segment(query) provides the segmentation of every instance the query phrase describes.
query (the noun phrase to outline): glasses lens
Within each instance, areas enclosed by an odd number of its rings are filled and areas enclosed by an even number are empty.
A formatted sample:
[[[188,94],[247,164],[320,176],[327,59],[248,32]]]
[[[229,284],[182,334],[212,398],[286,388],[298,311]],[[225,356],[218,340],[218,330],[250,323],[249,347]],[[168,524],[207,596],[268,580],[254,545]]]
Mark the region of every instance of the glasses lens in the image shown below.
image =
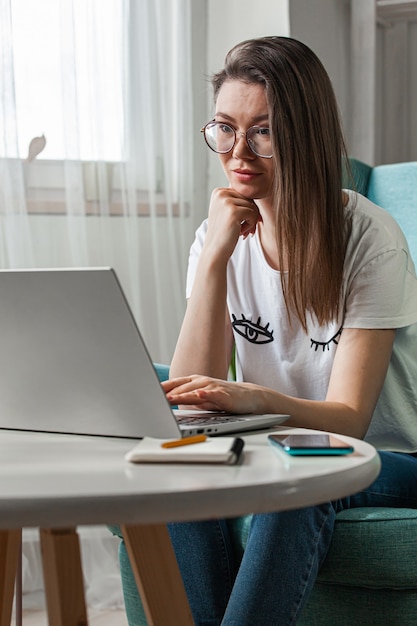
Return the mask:
[[[233,128],[226,124],[218,122],[213,122],[206,125],[204,132],[206,141],[210,148],[217,153],[227,153],[232,149],[235,142],[235,132]]]
[[[247,132],[247,139],[249,146],[253,152],[259,156],[268,158],[272,156],[272,148],[271,137],[269,128],[263,127],[255,127],[250,128]]]

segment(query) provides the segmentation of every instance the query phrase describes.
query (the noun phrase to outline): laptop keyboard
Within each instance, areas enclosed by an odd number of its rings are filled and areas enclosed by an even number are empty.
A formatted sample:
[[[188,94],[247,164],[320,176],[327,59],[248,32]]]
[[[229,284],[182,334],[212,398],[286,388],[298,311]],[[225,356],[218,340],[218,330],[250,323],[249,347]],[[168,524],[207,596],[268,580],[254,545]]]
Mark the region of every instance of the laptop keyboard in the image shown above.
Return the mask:
[[[223,423],[245,421],[246,417],[240,417],[237,415],[230,415],[223,413],[208,413],[201,414],[197,412],[196,414],[178,415],[176,417],[178,424],[188,424],[192,425],[205,424],[210,424]]]

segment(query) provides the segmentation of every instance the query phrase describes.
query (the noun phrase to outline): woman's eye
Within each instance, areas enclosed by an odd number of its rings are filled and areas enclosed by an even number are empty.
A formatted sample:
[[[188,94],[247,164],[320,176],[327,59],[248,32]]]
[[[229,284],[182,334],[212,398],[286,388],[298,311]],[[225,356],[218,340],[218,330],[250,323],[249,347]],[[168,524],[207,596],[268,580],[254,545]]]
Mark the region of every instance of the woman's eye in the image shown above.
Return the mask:
[[[269,137],[270,133],[270,129],[268,128],[259,128],[257,131],[258,134],[267,137]]]
[[[224,124],[219,124],[219,128],[221,132],[225,134],[228,133],[233,133],[233,129],[229,126]]]

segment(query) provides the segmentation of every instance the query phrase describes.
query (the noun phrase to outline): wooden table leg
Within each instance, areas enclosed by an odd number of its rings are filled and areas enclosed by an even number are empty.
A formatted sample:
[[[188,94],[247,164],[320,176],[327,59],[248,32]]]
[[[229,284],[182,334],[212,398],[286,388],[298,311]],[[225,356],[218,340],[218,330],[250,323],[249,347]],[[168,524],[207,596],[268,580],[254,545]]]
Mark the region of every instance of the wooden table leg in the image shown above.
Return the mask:
[[[20,538],[18,551],[17,566],[17,570],[15,580],[15,626],[22,626],[23,622],[23,558],[22,531],[20,531]]]
[[[0,626],[10,626],[12,613],[14,590],[19,554],[19,548],[21,544],[21,529],[16,530],[6,530],[0,531]]]
[[[74,528],[67,529],[40,529],[40,540],[43,568],[43,573],[49,626],[87,626],[88,622],[84,594],[83,576],[81,562],[81,555],[78,534]]]
[[[175,555],[170,539],[168,531],[165,525],[140,525],[130,526],[122,525],[121,528],[135,579],[142,601],[149,626],[194,626],[194,623]]]

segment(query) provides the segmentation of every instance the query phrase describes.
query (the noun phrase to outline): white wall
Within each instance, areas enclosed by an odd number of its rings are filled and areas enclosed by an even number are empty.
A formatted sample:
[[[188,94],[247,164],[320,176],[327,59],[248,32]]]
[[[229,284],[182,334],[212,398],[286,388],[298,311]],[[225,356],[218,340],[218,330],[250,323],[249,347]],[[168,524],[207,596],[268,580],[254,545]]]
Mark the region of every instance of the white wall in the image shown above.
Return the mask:
[[[361,58],[361,51],[351,49],[351,0],[290,0],[290,26],[291,36],[300,39],[313,49],[326,67],[332,81],[341,112],[349,153],[372,164],[417,160],[417,33],[416,2],[409,2],[411,12],[414,4],[414,17],[409,17],[405,30],[395,28],[405,24],[404,19],[388,19],[383,22],[377,18],[374,24],[360,23],[360,36],[368,38],[364,41],[365,59]],[[372,77],[365,76],[364,89],[353,88],[351,71],[356,66],[363,68],[365,62],[372,63],[368,52],[373,33],[376,37],[375,70],[375,87],[369,92],[369,87],[372,83]],[[367,9],[365,0],[358,0],[365,16]]]
[[[344,130],[349,136],[350,126],[349,108],[350,42],[350,0],[313,0],[309,2],[302,0],[290,0],[290,26],[291,36],[301,41],[310,47],[318,56],[326,69],[332,82],[341,113]]]
[[[224,58],[229,49],[241,41],[251,38],[272,35],[289,35],[289,0],[227,0],[208,0],[208,59],[207,68],[209,73],[219,70],[223,64]]]

